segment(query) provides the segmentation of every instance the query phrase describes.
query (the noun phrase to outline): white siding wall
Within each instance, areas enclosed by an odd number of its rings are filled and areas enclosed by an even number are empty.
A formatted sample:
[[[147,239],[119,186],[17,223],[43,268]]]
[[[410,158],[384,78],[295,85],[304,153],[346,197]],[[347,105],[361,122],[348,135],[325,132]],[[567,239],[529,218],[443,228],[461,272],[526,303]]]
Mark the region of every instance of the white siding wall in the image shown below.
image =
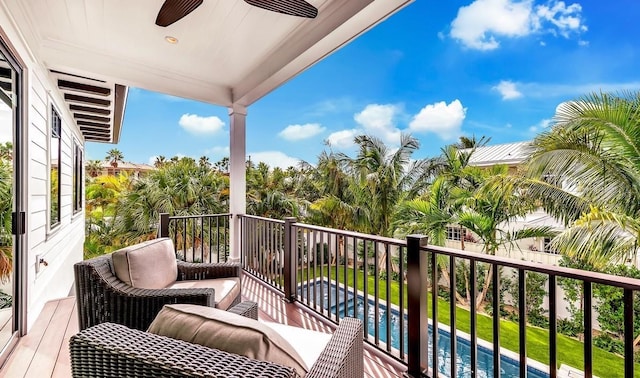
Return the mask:
[[[25,201],[27,217],[27,230],[25,251],[27,268],[27,320],[29,328],[38,316],[47,301],[68,295],[73,286],[73,264],[82,259],[84,235],[84,212],[72,215],[73,191],[72,173],[73,169],[73,138],[82,142],[81,134],[73,124],[71,116],[53,81],[49,78],[47,70],[37,61],[37,57],[29,47],[24,45],[24,40],[13,23],[0,5],[0,27],[8,37],[7,43],[16,51],[19,59],[25,62],[23,81],[23,90],[24,94],[22,98],[24,139],[19,143],[25,147],[23,194],[20,194]],[[52,104],[57,108],[62,119],[61,204],[61,221],[59,226],[50,232],[47,222],[49,209],[49,181],[48,150],[50,130],[50,111]],[[40,256],[47,261],[48,266],[44,267],[36,275],[36,256]]]
[[[28,323],[32,324],[46,301],[68,295],[73,285],[73,263],[81,260],[84,237],[84,214],[73,215],[72,206],[73,184],[72,180],[74,135],[79,135],[73,124],[69,120],[65,104],[57,98],[55,90],[51,88],[47,78],[42,79],[35,69],[30,72],[29,101],[29,161],[28,238],[28,300],[29,310]],[[51,117],[51,106],[54,106],[62,118],[61,157],[60,172],[61,220],[59,225],[51,229],[48,222],[50,195],[49,168],[48,164]],[[36,273],[37,256],[45,260],[49,266],[40,265],[40,272]]]

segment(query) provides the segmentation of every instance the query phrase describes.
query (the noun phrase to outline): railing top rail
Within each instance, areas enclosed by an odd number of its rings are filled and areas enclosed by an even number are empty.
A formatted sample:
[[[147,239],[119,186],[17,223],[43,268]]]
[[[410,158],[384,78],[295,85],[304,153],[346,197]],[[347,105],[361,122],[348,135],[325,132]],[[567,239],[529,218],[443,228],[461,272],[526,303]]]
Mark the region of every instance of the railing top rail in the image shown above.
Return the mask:
[[[257,216],[253,215],[245,214],[239,214],[238,216],[242,218],[246,218],[260,220],[276,223],[283,224],[286,222],[283,220],[276,219],[270,218]]]
[[[445,247],[429,245],[421,248],[421,251],[430,252],[434,252],[444,255],[487,263],[494,263],[500,266],[508,267],[563,277],[595,283],[604,284],[625,289],[636,290],[640,290],[640,279],[618,276],[602,273],[538,263],[497,256],[474,252],[463,251]]]
[[[367,240],[376,241],[402,246],[406,246],[406,240],[392,238],[350,231],[343,230],[324,227],[320,226],[312,225],[301,223],[294,223],[293,226],[307,229],[316,231],[320,231],[330,233],[339,234],[344,236]]]
[[[173,216],[169,216],[170,221],[171,220],[178,219],[191,219],[195,218],[216,217],[228,217],[232,215],[233,214],[227,213],[222,213],[218,214],[205,214],[193,215]]]

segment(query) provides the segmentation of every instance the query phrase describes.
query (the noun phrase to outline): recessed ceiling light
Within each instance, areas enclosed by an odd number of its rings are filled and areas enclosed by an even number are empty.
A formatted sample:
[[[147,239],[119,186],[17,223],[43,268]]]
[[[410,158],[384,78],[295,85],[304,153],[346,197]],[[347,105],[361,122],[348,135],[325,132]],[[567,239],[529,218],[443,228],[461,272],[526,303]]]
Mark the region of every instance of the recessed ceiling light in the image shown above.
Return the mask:
[[[172,44],[176,44],[178,43],[178,39],[176,37],[170,36],[165,36],[165,40],[169,43]]]

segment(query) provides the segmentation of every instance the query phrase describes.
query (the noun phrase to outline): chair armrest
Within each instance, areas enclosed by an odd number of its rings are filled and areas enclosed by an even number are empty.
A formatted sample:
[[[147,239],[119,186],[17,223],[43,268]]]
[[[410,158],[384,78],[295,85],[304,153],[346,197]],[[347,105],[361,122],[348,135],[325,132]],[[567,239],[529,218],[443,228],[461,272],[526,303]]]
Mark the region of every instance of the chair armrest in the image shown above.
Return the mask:
[[[306,376],[308,378],[355,378],[364,376],[363,351],[363,326],[360,320],[353,318],[343,318],[327,345],[319,357]]]
[[[111,322],[125,325],[134,329],[146,330],[162,307],[166,304],[174,304],[179,303],[203,305],[211,307],[215,306],[215,290],[211,288],[169,289],[146,289],[134,288],[121,281],[111,272],[107,258],[99,258],[74,264],[75,281],[78,306],[79,326],[81,330],[105,322]]]
[[[260,361],[195,344],[132,329],[114,323],[103,323],[87,329],[71,337],[70,342],[71,368],[73,377],[131,377],[135,378],[146,377],[219,377],[236,376],[285,378],[294,376],[293,369],[267,362]]]
[[[249,301],[244,301],[228,309],[227,311],[233,313],[247,317],[256,320],[258,319],[258,303]]]
[[[178,261],[178,274],[177,281],[192,280],[197,280],[221,278],[234,277],[240,277],[241,271],[241,265],[233,263],[193,263]]]

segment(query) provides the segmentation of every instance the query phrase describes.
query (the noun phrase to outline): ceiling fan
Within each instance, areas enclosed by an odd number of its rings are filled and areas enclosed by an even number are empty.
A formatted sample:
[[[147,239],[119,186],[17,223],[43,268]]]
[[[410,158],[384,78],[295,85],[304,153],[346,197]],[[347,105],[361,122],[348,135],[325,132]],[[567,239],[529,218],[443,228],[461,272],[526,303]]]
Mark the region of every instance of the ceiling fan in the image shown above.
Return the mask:
[[[318,12],[316,8],[305,0],[243,0],[248,4],[270,11],[281,13],[287,15],[309,18],[315,18]],[[203,0],[165,0],[156,18],[156,25],[164,27],[168,26],[188,15],[203,3]]]

